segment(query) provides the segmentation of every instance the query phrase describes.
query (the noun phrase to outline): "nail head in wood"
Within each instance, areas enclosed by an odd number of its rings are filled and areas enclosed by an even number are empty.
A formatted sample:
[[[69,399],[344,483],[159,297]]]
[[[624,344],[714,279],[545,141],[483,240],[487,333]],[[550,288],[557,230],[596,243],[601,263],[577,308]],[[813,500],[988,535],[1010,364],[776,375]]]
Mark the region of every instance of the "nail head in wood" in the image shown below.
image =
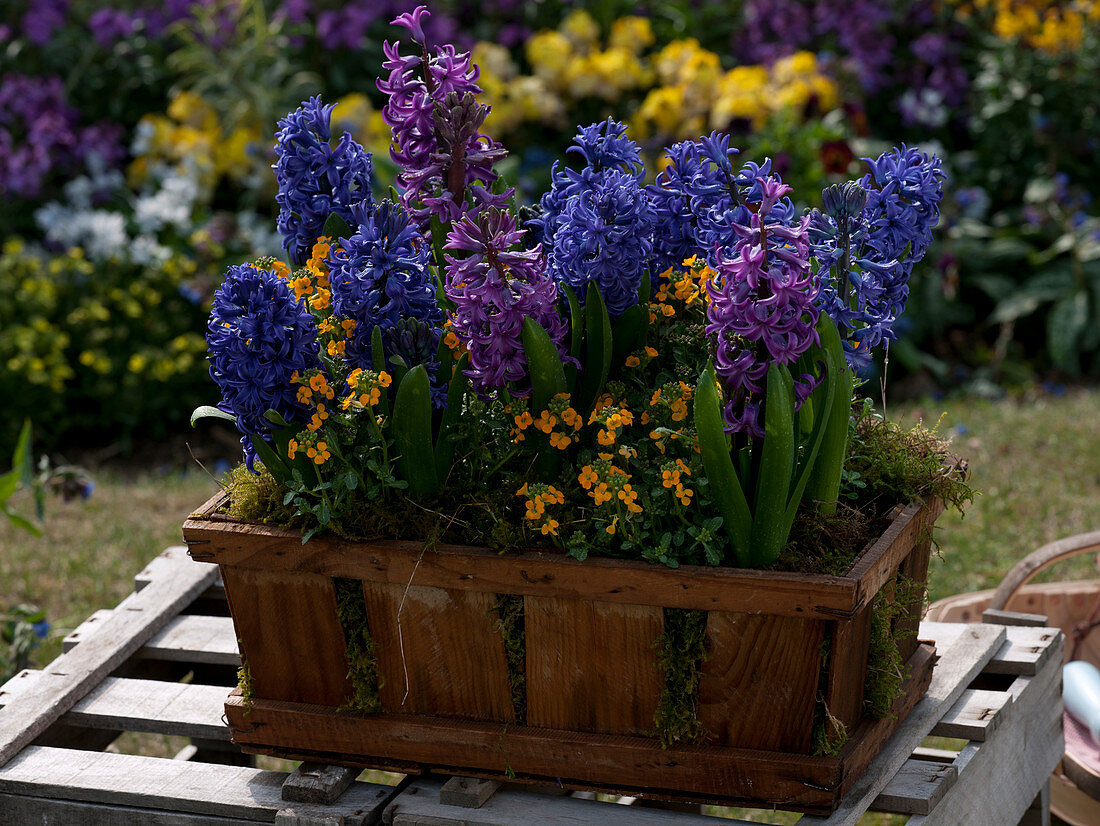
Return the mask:
[[[287,777],[282,786],[281,796],[284,801],[330,805],[336,801],[358,776],[359,770],[333,765],[307,762],[303,762]]]
[[[474,809],[481,808],[485,803],[499,788],[501,782],[468,777],[455,776],[448,779],[440,791],[440,800],[442,804]]]

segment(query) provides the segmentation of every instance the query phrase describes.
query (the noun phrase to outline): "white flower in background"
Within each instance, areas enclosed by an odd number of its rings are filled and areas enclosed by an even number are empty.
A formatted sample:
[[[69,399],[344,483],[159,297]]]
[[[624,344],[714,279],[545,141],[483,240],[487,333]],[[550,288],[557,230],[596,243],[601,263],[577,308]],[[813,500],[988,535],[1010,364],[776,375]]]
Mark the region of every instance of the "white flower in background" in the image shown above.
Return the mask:
[[[190,232],[194,207],[199,195],[199,185],[192,177],[176,174],[169,174],[160,182],[160,187],[155,193],[138,197],[134,204],[134,220],[140,233],[154,233],[166,227],[170,227],[182,233]]]
[[[140,235],[134,238],[130,246],[129,257],[135,263],[142,265],[162,265],[173,256],[170,248],[159,243],[154,237],[147,235]]]
[[[129,239],[126,229],[125,217],[120,213],[103,210],[76,209],[54,202],[50,202],[36,211],[35,216],[37,222],[44,231],[48,241],[63,248],[82,247],[89,260],[100,261],[123,258],[128,253]]]

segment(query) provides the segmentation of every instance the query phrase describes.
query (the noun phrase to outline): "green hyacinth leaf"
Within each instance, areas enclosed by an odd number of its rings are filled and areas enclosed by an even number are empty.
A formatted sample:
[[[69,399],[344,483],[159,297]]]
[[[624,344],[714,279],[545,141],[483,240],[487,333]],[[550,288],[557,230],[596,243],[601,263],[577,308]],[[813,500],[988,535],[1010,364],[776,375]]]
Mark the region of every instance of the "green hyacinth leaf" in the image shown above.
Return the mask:
[[[827,361],[826,378],[813,394],[814,411],[823,411],[828,398],[828,413],[820,413],[828,418],[821,445],[804,492],[805,499],[825,515],[834,515],[838,502],[841,477],[847,450],[853,387],[853,377],[847,363],[839,332],[833,320],[825,313],[821,313],[816,329],[822,346],[809,351],[814,359]]]
[[[783,367],[773,364],[768,373],[766,394],[765,431],[756,488],[756,507],[753,517],[751,537],[751,552],[754,566],[771,566],[777,559],[787,538],[783,531],[784,520],[793,471],[796,449],[793,397]]]
[[[586,416],[592,409],[609,376],[613,346],[613,337],[610,319],[606,307],[595,282],[591,280],[588,285],[584,310],[586,335],[584,368],[580,376],[575,408],[580,413]]]
[[[407,372],[399,384],[394,403],[393,428],[397,458],[397,467],[400,477],[408,483],[410,495],[422,499],[431,499],[439,493],[439,482],[432,438],[432,407],[430,397],[430,384],[427,372],[423,365],[418,365]]]
[[[537,416],[539,412],[548,409],[551,399],[556,395],[566,392],[566,382],[563,364],[557,349],[546,330],[533,319],[528,317],[523,320],[522,336],[528,368],[532,383],[531,409],[532,415]]]
[[[342,238],[348,239],[354,234],[350,226],[344,218],[336,212],[331,212],[324,225],[321,235],[337,241]]]
[[[749,552],[752,520],[751,512],[731,456],[729,440],[724,431],[725,424],[720,407],[713,364],[709,364],[701,375],[696,390],[694,402],[694,418],[700,452],[709,483],[710,493],[723,519],[723,524],[730,538],[737,564],[741,567],[748,567],[752,564]]]
[[[560,288],[566,296],[570,315],[570,356],[576,363],[566,364],[564,368],[568,392],[573,393],[575,389],[582,359],[585,337],[584,316],[582,308],[573,290],[567,284],[561,284]]]
[[[462,415],[462,404],[468,381],[465,371],[468,367],[469,353],[464,353],[456,366],[449,385],[447,400],[448,406],[442,415],[435,450],[435,462],[438,480],[444,484],[453,464],[455,448],[454,431]],[[447,359],[451,358],[448,351]]]

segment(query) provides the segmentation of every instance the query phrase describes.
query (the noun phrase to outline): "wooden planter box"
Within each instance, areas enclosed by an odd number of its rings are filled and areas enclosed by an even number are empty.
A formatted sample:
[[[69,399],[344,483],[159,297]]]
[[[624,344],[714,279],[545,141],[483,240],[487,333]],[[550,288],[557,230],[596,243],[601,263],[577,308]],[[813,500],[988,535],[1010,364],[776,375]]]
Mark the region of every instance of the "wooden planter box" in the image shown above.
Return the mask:
[[[249,670],[251,698],[234,691],[225,705],[234,740],[247,752],[415,772],[431,768],[454,774],[525,779],[539,783],[704,802],[755,804],[820,813],[831,811],[923,694],[931,678],[934,648],[915,639],[922,600],[916,600],[899,622],[914,632],[899,643],[909,673],[890,716],[879,721],[862,716],[873,598],[899,573],[921,585],[926,581],[932,524],[943,508],[937,499],[899,511],[885,534],[859,557],[844,577],[685,566],[669,569],[644,563],[601,559],[578,562],[558,554],[535,552],[503,556],[485,549],[442,545],[425,552],[420,542],[350,543],[319,536],[303,546],[294,532],[234,520],[217,512],[224,499],[219,494],[183,525],[192,558],[220,565],[243,660]],[[696,702],[698,720],[715,736],[706,744],[660,748],[653,717],[666,679],[656,664],[655,642],[663,629],[665,608],[706,609],[708,658],[704,660]],[[352,695],[333,579],[360,580],[380,675],[383,713],[340,712]],[[522,595],[526,646],[526,722],[516,723],[504,643],[491,611],[501,595]],[[812,756],[812,728],[819,699],[846,726],[850,736],[836,757]]]

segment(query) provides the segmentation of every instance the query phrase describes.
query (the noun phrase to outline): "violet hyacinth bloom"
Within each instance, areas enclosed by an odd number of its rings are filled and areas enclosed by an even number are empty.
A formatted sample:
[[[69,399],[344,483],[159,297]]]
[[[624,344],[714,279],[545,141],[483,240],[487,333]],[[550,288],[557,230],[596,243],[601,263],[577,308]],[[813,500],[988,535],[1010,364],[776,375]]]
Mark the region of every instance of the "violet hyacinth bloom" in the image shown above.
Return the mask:
[[[706,334],[716,339],[715,370],[725,389],[727,401],[723,411],[727,432],[742,432],[756,439],[765,437],[762,409],[768,372],[773,364],[791,365],[818,339],[815,327],[819,312],[814,303],[818,286],[809,262],[810,247],[805,233],[810,219],[806,217],[792,227],[768,219],[790,188],[774,178],[760,178],[760,208],[751,214],[749,224],[733,226],[741,242],[719,253],[715,278],[706,285],[711,299],[707,312]],[[814,377],[805,375],[795,378],[795,410],[799,408],[815,387]]]
[[[333,316],[357,322],[354,331],[346,346],[345,358],[352,366],[383,371],[388,366],[373,364],[372,338],[375,327],[382,328],[383,347],[386,357],[400,355],[409,367],[423,363],[434,383],[439,365],[435,358],[444,314],[437,304],[435,282],[429,268],[430,247],[404,209],[388,200],[373,208],[364,201],[352,207],[352,215],[357,232],[331,247],[328,260]],[[414,328],[409,324],[414,320],[422,325]]]
[[[331,212],[353,224],[352,206],[361,202],[371,205],[370,179],[372,168],[372,156],[345,131],[335,148],[331,144],[330,116],[334,105],[323,106],[320,96],[314,96],[278,122],[276,150],[277,160],[273,166],[279,186],[276,200],[279,205],[278,230],[283,236],[283,244],[296,265],[305,263]]]
[[[425,229],[433,215],[446,224],[471,208],[466,199],[472,198],[474,210],[489,206],[504,207],[512,195],[510,191],[497,195],[490,193],[497,176],[491,165],[505,154],[501,146],[478,132],[488,110],[471,101],[482,90],[476,83],[480,70],[471,62],[469,53],[457,53],[452,45],[440,46],[433,55],[428,52],[423,26],[430,14],[424,5],[397,17],[392,23],[408,29],[421,54],[402,56],[398,42],[383,44],[389,78],[377,80],[378,89],[389,97],[382,113],[392,133],[391,156],[400,169],[397,180],[403,204]]]
[[[275,273],[246,264],[228,267],[223,285],[215,292],[207,332],[209,373],[223,393],[219,408],[236,416],[248,468],[254,471],[255,452],[253,440],[258,437],[271,442],[269,434],[273,426],[263,415],[273,409],[288,421],[304,422],[308,419],[307,408],[297,400],[297,389],[292,382],[292,375],[321,367],[315,322],[304,302],[296,300],[286,282]]]
[[[932,229],[938,221],[944,174],[939,159],[903,145],[873,160],[865,158],[872,170],[859,181],[829,188],[823,193],[825,210],[811,212],[810,238],[818,264],[822,288],[818,302],[839,326],[849,365],[857,370],[870,364],[872,349],[894,338],[893,324],[903,311],[908,297],[908,282],[914,265],[922,259],[932,239]]]
[[[637,144],[625,136],[626,126],[610,119],[580,129],[570,150],[582,156],[587,163],[581,170],[553,167],[552,187],[541,200],[542,214],[530,222],[540,235],[547,254],[547,269],[556,281],[571,288],[581,302],[585,301],[588,282],[595,282],[611,316],[616,317],[637,302],[642,275],[651,264],[655,214],[647,192],[641,184],[644,172]]]
[[[470,366],[466,373],[479,397],[487,397],[511,384],[513,394],[522,397],[530,393],[530,382],[522,334],[524,318],[531,318],[546,330],[562,358],[566,356],[566,325],[558,310],[556,285],[545,269],[545,261],[539,244],[531,249],[512,249],[523,241],[524,231],[517,228],[513,217],[506,211],[490,207],[474,216],[464,215],[452,225],[445,248],[466,251],[466,257],[446,256],[447,268],[446,295],[456,305],[451,327],[469,351]]]

